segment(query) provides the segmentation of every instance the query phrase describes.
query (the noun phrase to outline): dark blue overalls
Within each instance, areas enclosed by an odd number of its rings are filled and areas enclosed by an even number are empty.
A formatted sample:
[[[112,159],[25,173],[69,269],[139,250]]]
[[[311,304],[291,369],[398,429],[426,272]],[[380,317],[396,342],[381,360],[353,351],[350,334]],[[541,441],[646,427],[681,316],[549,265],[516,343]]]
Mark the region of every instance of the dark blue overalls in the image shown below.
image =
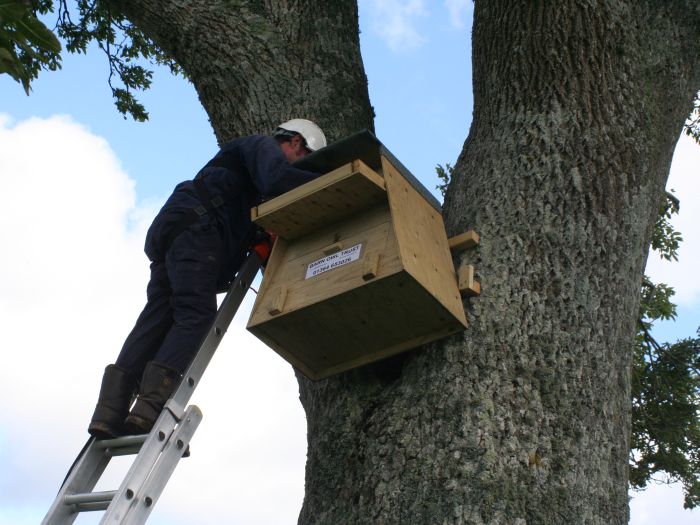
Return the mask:
[[[147,303],[123,346],[116,363],[140,377],[148,361],[156,361],[182,372],[186,369],[216,315],[216,293],[232,281],[242,262],[255,227],[250,221],[250,209],[265,199],[281,194],[315,178],[319,175],[291,167],[274,137],[252,136],[236,139],[226,144],[193,180],[179,184],[154,220],[146,236],[145,251],[151,262],[151,274],[147,289]]]

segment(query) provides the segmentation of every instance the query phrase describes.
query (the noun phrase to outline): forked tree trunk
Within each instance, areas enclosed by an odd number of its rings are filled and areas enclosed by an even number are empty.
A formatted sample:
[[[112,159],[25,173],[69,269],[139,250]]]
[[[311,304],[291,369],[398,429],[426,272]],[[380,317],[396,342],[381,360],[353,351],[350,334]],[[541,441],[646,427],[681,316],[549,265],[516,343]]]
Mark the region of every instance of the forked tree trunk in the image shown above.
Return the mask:
[[[449,234],[474,227],[483,235],[479,252],[460,256],[475,263],[484,293],[466,304],[470,325],[467,332],[400,356],[315,383],[299,377],[301,399],[309,421],[306,493],[299,524],[446,524],[456,523],[493,524],[626,523],[631,347],[642,272],[674,145],[700,82],[700,4],[695,0],[627,0],[542,2],[476,1],[473,35],[474,119],[444,205]],[[304,115],[317,120],[333,139],[372,124],[359,50],[356,7],[351,2],[301,1],[227,2],[168,2],[120,3],[132,20],[181,63],[193,81],[220,140],[244,133],[264,131],[287,116]]]
[[[457,523],[550,524],[573,523],[622,524],[628,521],[627,464],[630,427],[630,362],[639,289],[650,236],[668,173],[672,152],[699,83],[696,41],[684,40],[691,14],[697,27],[698,7],[651,9],[651,2],[476,2],[473,34],[474,120],[445,203],[448,230],[454,235],[472,226],[483,235],[478,255],[463,254],[476,265],[484,293],[467,304],[471,326],[465,333],[390,361],[314,384],[300,379],[309,428],[306,500],[298,523],[448,524]]]

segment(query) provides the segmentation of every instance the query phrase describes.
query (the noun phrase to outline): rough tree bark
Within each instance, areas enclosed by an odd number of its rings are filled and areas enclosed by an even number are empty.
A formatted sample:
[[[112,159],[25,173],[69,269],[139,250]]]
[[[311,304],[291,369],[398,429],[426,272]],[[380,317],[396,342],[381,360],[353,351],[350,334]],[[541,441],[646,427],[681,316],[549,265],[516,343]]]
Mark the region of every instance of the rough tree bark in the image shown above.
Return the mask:
[[[475,227],[484,238],[477,255],[462,254],[476,264],[483,295],[466,303],[471,327],[463,334],[383,362],[314,383],[299,376],[301,398],[308,420],[308,454],[305,498],[299,524],[571,523],[620,524],[628,521],[627,488],[631,344],[640,283],[651,232],[676,141],[700,81],[700,4],[695,0],[569,0],[557,2],[476,1],[473,34],[474,118],[446,199],[445,210],[449,234]],[[181,2],[149,0],[137,3],[110,0],[180,63],[194,83],[220,141],[242,133],[265,131],[283,118],[303,114],[320,122],[332,139],[373,124],[359,52],[356,7],[352,2],[294,1]]]
[[[298,523],[579,523],[620,524],[628,521],[627,480],[630,393],[629,370],[638,294],[649,238],[668,172],[673,149],[699,83],[698,41],[684,36],[697,33],[700,11],[697,2],[634,2],[476,2],[473,34],[474,120],[446,200],[447,226],[452,234],[474,226],[484,239],[475,262],[484,293],[468,305],[471,326],[464,334],[379,365],[317,383],[299,380],[309,427],[306,498]]]

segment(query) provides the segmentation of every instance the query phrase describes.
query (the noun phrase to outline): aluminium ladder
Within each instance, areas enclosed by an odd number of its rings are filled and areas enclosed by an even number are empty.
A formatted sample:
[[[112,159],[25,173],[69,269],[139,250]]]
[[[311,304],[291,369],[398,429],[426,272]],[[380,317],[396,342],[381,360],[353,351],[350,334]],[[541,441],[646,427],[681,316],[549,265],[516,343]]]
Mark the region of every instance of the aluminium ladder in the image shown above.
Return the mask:
[[[176,390],[171,396],[149,434],[122,437],[104,440],[89,439],[70,470],[52,505],[41,523],[45,525],[67,525],[73,523],[81,511],[106,511],[99,524],[137,525],[145,523],[181,457],[188,454],[189,443],[202,418],[202,413],[196,405],[186,406],[262,263],[255,251],[251,250],[219,308],[213,324]],[[117,491],[91,492],[113,456],[138,454]]]

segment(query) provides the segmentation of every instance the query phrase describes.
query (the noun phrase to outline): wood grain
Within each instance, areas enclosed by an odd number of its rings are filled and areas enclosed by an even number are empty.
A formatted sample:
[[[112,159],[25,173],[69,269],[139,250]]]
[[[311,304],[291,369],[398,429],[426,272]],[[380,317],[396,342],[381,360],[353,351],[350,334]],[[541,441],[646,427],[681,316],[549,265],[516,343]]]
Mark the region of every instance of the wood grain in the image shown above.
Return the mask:
[[[472,248],[479,244],[480,240],[478,233],[473,230],[468,230],[468,231],[448,239],[448,244],[450,251],[460,251]]]
[[[263,203],[251,210],[251,220],[266,230],[286,239],[293,240],[329,224],[337,222],[386,200],[383,178],[360,161],[356,160],[280,196]]]
[[[392,217],[392,222],[399,247],[402,262],[407,271],[412,275],[466,327],[467,323],[459,291],[456,285],[456,277],[449,249],[442,217],[401,175],[386,158],[382,157],[383,174],[385,179]]]

